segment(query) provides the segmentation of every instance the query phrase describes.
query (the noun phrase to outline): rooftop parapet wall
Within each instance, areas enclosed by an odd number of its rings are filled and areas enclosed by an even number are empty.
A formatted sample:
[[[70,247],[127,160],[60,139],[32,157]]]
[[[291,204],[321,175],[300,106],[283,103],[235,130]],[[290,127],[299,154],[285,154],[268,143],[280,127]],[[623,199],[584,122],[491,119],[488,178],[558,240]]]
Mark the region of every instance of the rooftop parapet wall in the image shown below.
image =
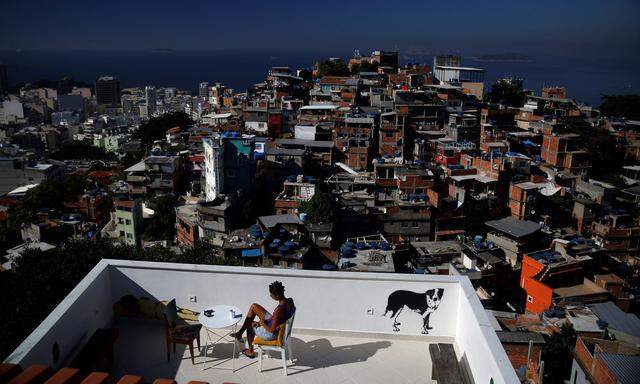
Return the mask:
[[[55,368],[61,367],[97,328],[110,326],[113,321],[113,304],[125,295],[144,296],[160,300],[176,299],[179,306],[197,310],[220,304],[232,304],[245,311],[252,302],[260,303],[271,310],[276,304],[269,296],[268,285],[276,279],[286,286],[286,295],[294,298],[297,309],[294,333],[298,330],[341,332],[366,335],[370,337],[392,337],[396,335],[426,340],[448,339],[459,346],[460,357],[476,382],[487,382],[493,377],[495,384],[516,382],[515,373],[468,279],[462,276],[446,276],[288,270],[112,260],[103,260],[94,268],[47,318],[12,354],[6,361],[26,366],[33,364],[48,364]],[[57,342],[60,348],[60,360],[53,361],[52,347]],[[190,302],[189,296],[196,296],[196,303]]]
[[[286,295],[294,298],[297,309],[295,328],[316,330],[413,335],[423,335],[424,323],[422,316],[406,308],[400,310],[397,319],[400,324],[395,332],[390,311],[384,316],[390,296],[394,291],[405,290],[417,294],[406,300],[422,300],[421,305],[429,299],[438,302],[430,314],[428,336],[450,337],[455,339],[457,317],[459,281],[447,276],[426,277],[410,275],[381,275],[371,273],[298,271],[263,268],[217,267],[181,264],[128,262],[124,265],[119,263],[111,270],[112,296],[116,301],[124,295],[145,296],[163,300],[176,299],[177,305],[199,311],[209,306],[221,304],[235,305],[245,311],[255,301],[270,310],[276,304],[269,296],[268,285],[275,280],[281,281],[286,288]],[[441,298],[426,298],[430,290],[432,295],[436,295],[438,289],[442,289]],[[197,303],[188,302],[191,295],[196,295]],[[392,303],[391,308],[399,304]]]

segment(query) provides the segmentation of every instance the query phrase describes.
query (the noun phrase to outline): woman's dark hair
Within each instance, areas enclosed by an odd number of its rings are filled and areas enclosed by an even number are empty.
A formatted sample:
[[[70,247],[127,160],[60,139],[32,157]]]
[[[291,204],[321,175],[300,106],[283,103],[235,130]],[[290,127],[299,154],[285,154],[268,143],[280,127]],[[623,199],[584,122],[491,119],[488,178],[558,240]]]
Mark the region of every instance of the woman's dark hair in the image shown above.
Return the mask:
[[[274,294],[279,296],[284,295],[284,291],[285,291],[284,285],[280,282],[279,281],[275,281],[269,285],[269,291]]]

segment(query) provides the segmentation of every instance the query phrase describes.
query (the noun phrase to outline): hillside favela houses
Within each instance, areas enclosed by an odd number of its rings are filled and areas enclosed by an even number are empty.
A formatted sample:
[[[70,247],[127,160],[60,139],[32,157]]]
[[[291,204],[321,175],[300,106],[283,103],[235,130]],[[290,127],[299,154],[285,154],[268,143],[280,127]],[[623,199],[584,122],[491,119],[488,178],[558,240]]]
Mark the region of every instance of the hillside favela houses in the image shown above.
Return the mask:
[[[2,246],[0,280],[3,290],[0,383],[153,384],[252,383],[460,383],[471,384],[640,383],[639,263],[640,259],[640,118],[611,111],[621,99],[611,96],[598,108],[574,97],[573,89],[549,80],[543,88],[505,72],[497,78],[492,60],[444,54],[426,58],[413,51],[377,49],[370,52],[356,50],[351,57],[320,57],[299,67],[287,66],[274,56],[249,86],[241,89],[216,78],[203,78],[188,88],[132,81],[130,73],[102,73],[88,83],[65,78],[4,88],[12,68],[0,65],[0,237]]]

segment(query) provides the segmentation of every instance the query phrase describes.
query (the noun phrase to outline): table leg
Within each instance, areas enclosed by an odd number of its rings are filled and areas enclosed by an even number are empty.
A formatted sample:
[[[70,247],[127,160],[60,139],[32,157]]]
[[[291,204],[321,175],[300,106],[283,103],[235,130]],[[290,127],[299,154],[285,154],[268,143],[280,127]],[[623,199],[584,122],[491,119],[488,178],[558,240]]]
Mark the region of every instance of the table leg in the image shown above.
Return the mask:
[[[234,337],[232,337],[233,341],[233,346],[232,365],[232,372],[235,372],[235,363],[236,355],[237,339]],[[232,328],[234,335],[236,332],[236,324],[234,324]]]
[[[237,341],[235,337],[231,336],[231,332],[236,333],[237,329],[237,325],[235,323],[232,327],[232,331],[219,334],[205,327],[204,329],[207,333],[207,344],[206,342],[204,357],[210,357],[207,353],[208,348],[211,347],[211,349],[215,348],[215,345],[219,343],[222,340],[228,340],[225,338],[231,337],[233,344],[233,354],[231,357],[232,363],[232,367],[228,367],[228,364],[226,367],[217,365],[206,367],[206,360],[203,364],[202,370],[213,369],[224,369],[231,370],[234,372],[236,371],[236,367],[235,363],[237,352]],[[211,337],[211,333],[217,337],[217,339],[215,342]]]

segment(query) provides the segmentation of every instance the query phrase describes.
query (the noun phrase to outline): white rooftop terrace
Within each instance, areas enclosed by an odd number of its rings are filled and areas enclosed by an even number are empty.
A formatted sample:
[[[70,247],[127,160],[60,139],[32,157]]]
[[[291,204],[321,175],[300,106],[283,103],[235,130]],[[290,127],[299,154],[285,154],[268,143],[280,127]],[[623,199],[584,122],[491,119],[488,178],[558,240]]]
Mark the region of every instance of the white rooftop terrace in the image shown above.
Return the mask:
[[[158,378],[173,378],[181,384],[193,380],[242,383],[269,382],[311,383],[316,382],[349,383],[433,383],[429,343],[453,343],[457,358],[470,383],[517,383],[518,379],[495,332],[468,279],[463,276],[418,275],[290,270],[110,260],[103,260],[92,270],[21,345],[5,360],[25,367],[34,364],[47,364],[56,369],[65,366],[97,328],[118,327],[120,335],[115,345],[115,363],[110,372],[116,381],[125,373],[143,375],[148,382]],[[234,305],[245,311],[251,303],[258,302],[270,309],[276,305],[269,297],[267,287],[274,280],[282,281],[286,288],[286,294],[295,299],[297,310],[290,341],[295,362],[289,366],[289,375],[284,377],[279,359],[266,359],[263,372],[258,372],[256,360],[242,358],[236,361],[236,372],[209,367],[221,363],[227,365],[234,345],[230,342],[217,346],[207,357],[196,355],[195,366],[190,362],[189,352],[182,348],[167,363],[162,321],[157,320],[114,318],[113,305],[124,295],[144,296],[160,300],[176,299],[178,306],[200,311],[210,306],[222,304]],[[405,307],[398,317],[398,330],[394,332],[393,319],[384,315],[390,294],[398,290],[417,292],[416,298],[426,297],[431,289],[444,289],[440,305],[431,312],[429,334],[423,334],[423,318]],[[54,361],[53,344],[58,343],[61,359]],[[194,294],[198,298],[195,304],[188,300]]]

